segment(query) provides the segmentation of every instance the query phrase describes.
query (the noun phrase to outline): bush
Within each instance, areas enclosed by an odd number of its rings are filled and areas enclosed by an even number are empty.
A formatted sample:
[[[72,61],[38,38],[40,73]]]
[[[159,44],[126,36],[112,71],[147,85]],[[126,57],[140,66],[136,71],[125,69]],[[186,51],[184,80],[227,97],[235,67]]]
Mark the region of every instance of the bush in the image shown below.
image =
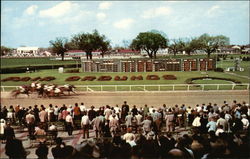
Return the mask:
[[[216,68],[213,70],[216,72],[224,72],[224,69],[222,68],[218,68],[220,67]]]
[[[234,59],[232,55],[230,58],[230,59]]]
[[[129,78],[126,76],[122,76],[122,78],[119,76],[115,76],[114,80],[117,81],[125,81]]]
[[[86,76],[81,80],[84,81],[92,81],[96,79],[96,77],[94,76]]]
[[[229,78],[225,78],[215,77],[193,77],[195,78],[190,78],[185,81],[187,84],[194,84],[193,81],[196,80],[200,80],[209,78],[209,79],[224,80],[233,82],[237,84],[241,84],[241,82],[237,80]]]
[[[78,76],[73,76],[66,78],[65,81],[77,81],[81,78]]]
[[[163,75],[162,77],[166,80],[176,80],[177,79],[175,75]]]
[[[22,81],[28,81],[32,78],[28,77],[23,77],[19,80]]]
[[[45,77],[39,80],[42,81],[51,81],[56,79],[56,78],[52,76],[49,76]]]
[[[2,79],[3,82],[10,81],[16,81],[14,82],[20,81],[20,77],[8,77],[4,79]]]
[[[37,81],[41,79],[41,77],[36,77],[32,79],[30,80],[32,81]]]
[[[109,81],[113,78],[110,76],[101,76],[96,80],[101,81]]]
[[[157,75],[147,75],[146,79],[149,80],[159,80],[161,78]]]
[[[139,75],[140,76],[131,76],[131,78],[129,79],[134,80],[143,80],[143,76]]]
[[[67,70],[64,72],[69,73],[79,73],[81,71],[78,69],[70,69],[72,70]]]

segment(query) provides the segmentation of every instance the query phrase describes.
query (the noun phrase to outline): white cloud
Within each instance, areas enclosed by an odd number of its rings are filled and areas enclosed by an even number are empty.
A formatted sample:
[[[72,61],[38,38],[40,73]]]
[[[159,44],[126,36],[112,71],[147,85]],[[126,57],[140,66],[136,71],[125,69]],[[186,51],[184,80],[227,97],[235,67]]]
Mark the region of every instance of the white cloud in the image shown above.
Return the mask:
[[[165,16],[170,14],[171,12],[171,8],[167,7],[157,7],[159,8],[155,8],[147,10],[143,12],[142,17],[143,18],[147,19],[156,17],[161,16]]]
[[[125,18],[127,19],[123,19],[114,23],[113,24],[114,27],[120,29],[128,29],[134,22],[134,20],[130,18]]]
[[[110,8],[112,4],[111,2],[101,2],[99,5],[99,9],[106,10]]]
[[[69,1],[66,1],[62,2],[58,4],[51,8],[45,10],[41,10],[39,13],[39,16],[42,17],[56,18],[64,16],[68,14],[77,10],[78,10],[79,6],[77,3],[73,3]]]
[[[212,7],[208,9],[207,14],[208,16],[212,16],[216,15],[216,12],[220,10],[218,9],[222,8],[218,5],[216,5],[212,6]]]
[[[105,13],[100,12],[96,14],[97,19],[100,20],[105,20],[107,16],[106,15]]]
[[[31,5],[31,6],[27,8],[24,12],[25,14],[29,15],[33,15],[36,11],[38,7],[37,5]]]

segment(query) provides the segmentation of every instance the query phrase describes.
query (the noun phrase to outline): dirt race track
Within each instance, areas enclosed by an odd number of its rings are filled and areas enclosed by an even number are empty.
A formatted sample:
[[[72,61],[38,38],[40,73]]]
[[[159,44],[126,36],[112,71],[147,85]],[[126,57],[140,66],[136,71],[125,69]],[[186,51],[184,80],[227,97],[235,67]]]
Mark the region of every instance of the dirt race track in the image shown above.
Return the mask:
[[[109,104],[114,107],[117,103],[119,106],[123,104],[123,101],[127,101],[130,106],[137,105],[137,107],[141,107],[148,103],[148,106],[156,106],[154,107],[162,106],[162,104],[166,104],[168,106],[172,106],[176,104],[181,104],[185,103],[188,106],[194,107],[196,104],[209,103],[209,102],[214,103],[221,104],[226,100],[230,105],[234,99],[240,102],[245,101],[249,104],[249,91],[216,91],[194,92],[189,92],[185,91],[185,92],[179,91],[181,92],[95,92],[87,93],[79,92],[75,95],[66,96],[53,98],[37,98],[37,94],[33,94],[29,97],[22,95],[16,98],[11,98],[9,93],[5,92],[1,92],[1,105],[4,106],[15,105],[19,104],[26,107],[35,105],[35,104],[39,105],[43,104],[47,107],[49,103],[50,104],[61,106],[62,104],[71,105],[77,102],[78,103],[84,102],[87,107],[93,105],[97,107]]]

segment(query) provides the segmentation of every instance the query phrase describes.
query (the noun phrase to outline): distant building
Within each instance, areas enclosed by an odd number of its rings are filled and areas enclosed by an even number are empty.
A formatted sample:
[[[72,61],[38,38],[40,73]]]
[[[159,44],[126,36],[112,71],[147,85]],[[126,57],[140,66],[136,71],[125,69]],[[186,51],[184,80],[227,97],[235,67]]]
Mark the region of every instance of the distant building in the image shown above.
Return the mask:
[[[116,56],[133,56],[141,54],[140,53],[140,52],[135,50],[129,49],[119,49],[114,51],[110,54]]]
[[[167,48],[163,48],[165,49],[159,49],[158,48],[157,55],[161,56],[162,55],[168,55],[169,53],[169,49]],[[140,51],[141,55],[148,55],[146,51],[144,50],[142,50]]]
[[[17,51],[18,54],[28,53],[33,54],[37,54],[39,50],[39,48],[37,47],[18,47],[16,51]]]
[[[70,50],[66,52],[65,51],[65,56],[69,56],[80,57],[86,56],[86,52],[82,50]],[[101,56],[101,51],[97,50],[96,50],[92,52],[92,56]]]
[[[240,53],[241,51],[241,47],[237,45],[229,45],[227,46],[219,47],[217,50],[218,53]]]

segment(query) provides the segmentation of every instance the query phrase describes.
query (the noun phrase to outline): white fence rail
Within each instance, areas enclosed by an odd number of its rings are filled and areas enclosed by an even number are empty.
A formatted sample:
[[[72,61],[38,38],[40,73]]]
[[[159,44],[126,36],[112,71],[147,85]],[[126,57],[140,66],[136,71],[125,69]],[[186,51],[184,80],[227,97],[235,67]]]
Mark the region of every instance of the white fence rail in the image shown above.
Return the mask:
[[[106,91],[108,92],[127,91],[146,91],[144,92],[151,91],[198,91],[217,90],[249,90],[249,84],[164,84],[160,85],[76,85],[76,89],[77,91],[96,92],[102,92]],[[7,92],[16,89],[20,86],[1,86],[1,91],[3,92]]]

